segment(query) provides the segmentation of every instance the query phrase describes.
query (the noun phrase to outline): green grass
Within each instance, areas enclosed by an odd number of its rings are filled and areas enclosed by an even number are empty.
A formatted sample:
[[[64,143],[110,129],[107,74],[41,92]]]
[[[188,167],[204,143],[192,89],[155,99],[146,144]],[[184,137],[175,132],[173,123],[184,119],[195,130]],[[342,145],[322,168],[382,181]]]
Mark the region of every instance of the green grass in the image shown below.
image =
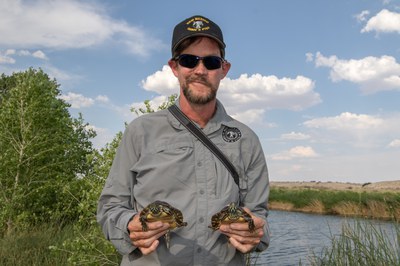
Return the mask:
[[[24,231],[15,232],[3,237],[0,241],[0,265],[29,265],[48,266],[71,265],[119,265],[120,261],[120,256],[108,241],[101,234],[98,226],[80,230],[72,225],[62,227],[46,224]]]
[[[36,265],[40,266],[77,265],[119,265],[120,257],[100,233],[97,226],[79,232],[71,225],[62,228],[45,224],[29,230],[16,232],[4,237],[0,240],[0,265]],[[394,231],[386,232],[366,221],[361,220],[351,224],[344,224],[340,234],[331,236],[330,246],[326,247],[320,255],[313,254],[310,258],[311,265],[386,265],[400,265],[400,225],[395,223]],[[252,263],[257,262],[257,257],[252,257]],[[49,246],[56,247],[50,250]]]
[[[291,203],[296,208],[300,209],[308,206],[317,201],[321,202],[324,206],[327,213],[335,213],[331,210],[343,202],[359,204],[361,206],[368,206],[368,202],[375,201],[385,204],[389,210],[397,208],[400,206],[400,193],[382,192],[366,192],[344,191],[323,190],[309,189],[291,189],[271,188],[270,196],[269,200],[277,202]]]
[[[48,246],[55,245],[61,245],[65,239],[71,236],[73,231],[71,226],[68,226],[62,229],[55,226],[44,225],[39,228],[33,228],[29,230],[21,232],[15,232],[3,237],[0,241],[0,265],[36,265],[40,266],[53,265],[67,265],[67,253],[52,253]]]
[[[311,265],[328,266],[344,266],[350,265],[355,266],[362,265],[391,266],[400,265],[400,228],[399,224],[394,224],[394,229],[389,231],[384,231],[381,227],[365,221],[356,221],[354,224],[346,223],[342,225],[342,231],[340,235],[331,237],[331,246],[324,249],[321,256],[313,255],[310,259]]]

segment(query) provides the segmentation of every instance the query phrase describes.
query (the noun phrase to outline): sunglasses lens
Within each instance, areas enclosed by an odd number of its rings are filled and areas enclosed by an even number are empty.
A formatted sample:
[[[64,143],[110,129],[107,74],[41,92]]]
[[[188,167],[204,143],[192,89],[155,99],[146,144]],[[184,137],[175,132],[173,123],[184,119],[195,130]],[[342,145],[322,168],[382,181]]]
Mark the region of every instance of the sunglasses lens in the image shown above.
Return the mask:
[[[200,59],[196,56],[192,55],[181,55],[178,60],[179,64],[184,67],[189,68],[193,68],[198,64],[199,60]]]
[[[199,60],[203,60],[203,63],[205,67],[209,70],[214,70],[220,68],[222,64],[222,60],[220,57],[214,56],[199,57],[194,55],[186,54],[179,56],[178,61],[179,64],[184,67],[188,68],[192,68],[196,67],[199,62]]]
[[[219,57],[213,56],[203,57],[203,63],[208,70],[212,70],[217,69],[221,67],[221,59]]]

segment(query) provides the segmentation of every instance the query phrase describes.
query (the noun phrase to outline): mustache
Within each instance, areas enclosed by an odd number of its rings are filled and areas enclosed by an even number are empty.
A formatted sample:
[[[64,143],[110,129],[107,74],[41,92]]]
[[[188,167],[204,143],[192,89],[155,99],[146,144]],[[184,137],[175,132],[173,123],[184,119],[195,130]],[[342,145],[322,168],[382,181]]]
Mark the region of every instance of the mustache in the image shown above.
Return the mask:
[[[186,80],[186,81],[188,84],[194,82],[196,82],[201,83],[210,87],[211,87],[211,85],[206,78],[202,76],[197,76],[199,77],[188,77]]]

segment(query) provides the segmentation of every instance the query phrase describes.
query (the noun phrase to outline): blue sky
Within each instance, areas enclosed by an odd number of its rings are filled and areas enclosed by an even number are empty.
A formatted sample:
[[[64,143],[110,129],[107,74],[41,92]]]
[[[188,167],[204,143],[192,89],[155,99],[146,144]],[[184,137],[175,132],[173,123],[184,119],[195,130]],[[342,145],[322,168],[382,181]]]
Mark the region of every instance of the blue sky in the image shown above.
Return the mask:
[[[124,123],[135,119],[130,107],[140,107],[147,98],[156,107],[170,95],[179,91],[177,82],[167,66],[173,27],[180,21],[190,16],[200,14],[213,20],[222,28],[227,46],[226,57],[232,64],[231,70],[221,84],[218,96],[232,116],[252,127],[259,137],[266,155],[271,181],[336,181],[361,183],[400,179],[400,0],[347,0],[325,1],[318,0],[298,1],[279,0],[227,1],[134,1],[122,0],[60,1],[40,0],[36,1],[2,0],[0,4],[0,73],[10,74],[30,67],[41,68],[61,84],[62,98],[71,104],[70,112],[75,116],[80,112],[98,134],[93,144],[102,147],[124,128]]]

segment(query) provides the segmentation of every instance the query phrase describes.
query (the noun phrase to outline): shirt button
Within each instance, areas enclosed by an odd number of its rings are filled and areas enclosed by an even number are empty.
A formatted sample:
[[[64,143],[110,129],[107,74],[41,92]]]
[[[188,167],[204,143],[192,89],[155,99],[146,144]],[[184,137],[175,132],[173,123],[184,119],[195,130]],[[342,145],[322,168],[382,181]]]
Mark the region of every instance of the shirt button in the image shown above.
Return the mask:
[[[199,161],[197,164],[200,168],[202,166],[202,162]]]
[[[200,217],[199,220],[200,223],[203,223],[204,222],[204,218],[202,217]]]
[[[197,248],[197,253],[201,253],[201,251],[202,251],[200,247]]]
[[[202,189],[198,192],[202,195],[204,194],[204,190]]]

